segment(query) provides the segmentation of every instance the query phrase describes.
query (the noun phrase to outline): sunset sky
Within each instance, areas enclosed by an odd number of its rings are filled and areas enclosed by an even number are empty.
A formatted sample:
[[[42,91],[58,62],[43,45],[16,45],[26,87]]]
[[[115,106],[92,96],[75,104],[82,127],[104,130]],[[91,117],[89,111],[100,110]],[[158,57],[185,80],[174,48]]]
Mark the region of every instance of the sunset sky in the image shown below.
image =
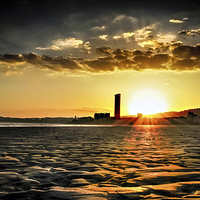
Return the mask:
[[[95,112],[109,112],[114,116],[114,97],[115,93],[121,93],[121,115],[135,115],[139,112],[146,114],[169,111],[177,111],[200,107],[200,1],[162,1],[142,0],[138,1],[130,0],[102,1],[59,0],[55,1],[47,0],[8,0],[2,2],[0,6],[0,87],[1,94],[0,103],[0,116],[9,117],[56,117],[93,116]]]

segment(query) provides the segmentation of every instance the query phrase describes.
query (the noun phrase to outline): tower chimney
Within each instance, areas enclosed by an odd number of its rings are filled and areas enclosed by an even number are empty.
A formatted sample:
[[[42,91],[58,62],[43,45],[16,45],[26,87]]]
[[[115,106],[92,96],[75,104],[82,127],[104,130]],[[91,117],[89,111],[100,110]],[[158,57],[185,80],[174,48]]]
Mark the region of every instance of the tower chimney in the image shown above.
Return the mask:
[[[120,119],[120,102],[121,94],[115,94],[115,117],[116,119]]]

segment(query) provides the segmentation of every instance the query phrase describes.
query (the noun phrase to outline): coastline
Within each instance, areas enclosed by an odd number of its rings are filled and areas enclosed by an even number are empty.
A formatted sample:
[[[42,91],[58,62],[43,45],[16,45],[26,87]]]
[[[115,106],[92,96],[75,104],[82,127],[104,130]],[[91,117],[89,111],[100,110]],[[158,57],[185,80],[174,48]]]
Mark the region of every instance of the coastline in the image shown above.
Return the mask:
[[[119,126],[130,125],[134,126],[139,125],[200,125],[200,122],[196,122],[191,120],[187,120],[186,118],[148,118],[144,117],[146,118],[129,118],[113,119],[115,118],[98,119],[98,120],[90,118],[79,119],[69,118],[1,118],[0,120],[0,124],[16,123],[27,124],[47,124],[54,125],[52,124],[69,125],[108,125]]]

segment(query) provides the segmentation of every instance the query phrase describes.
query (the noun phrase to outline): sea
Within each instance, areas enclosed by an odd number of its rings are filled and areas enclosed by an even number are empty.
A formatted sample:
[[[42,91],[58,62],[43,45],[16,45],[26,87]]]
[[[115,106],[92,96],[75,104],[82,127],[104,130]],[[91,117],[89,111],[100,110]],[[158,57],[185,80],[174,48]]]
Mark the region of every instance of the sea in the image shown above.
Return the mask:
[[[73,199],[82,200],[100,200],[159,199],[200,199],[200,126],[196,125],[143,125],[133,126],[97,125],[77,125],[47,124],[5,123],[0,123],[0,199],[3,200],[17,199],[22,200],[69,200]]]

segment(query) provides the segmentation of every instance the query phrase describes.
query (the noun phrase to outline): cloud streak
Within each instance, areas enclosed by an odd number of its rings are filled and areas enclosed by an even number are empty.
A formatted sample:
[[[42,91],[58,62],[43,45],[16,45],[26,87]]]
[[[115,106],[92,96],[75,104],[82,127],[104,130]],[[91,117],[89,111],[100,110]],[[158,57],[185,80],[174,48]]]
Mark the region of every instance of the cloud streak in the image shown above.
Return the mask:
[[[91,59],[72,57],[53,57],[45,55],[38,55],[34,53],[22,54],[8,54],[0,55],[0,73],[21,73],[25,69],[31,66],[37,67],[42,70],[48,70],[52,72],[62,72],[77,73],[75,72],[84,73],[94,73],[113,72],[117,70],[130,70],[134,71],[155,70],[160,70],[187,71],[196,70],[200,69],[200,46],[199,44],[192,46],[187,45],[183,45],[178,42],[171,43],[169,48],[168,53],[157,53],[157,51],[151,50],[138,50],[116,49],[106,46],[100,47],[95,50],[99,58]]]
[[[169,22],[171,23],[180,24],[184,22],[183,20],[174,19],[170,19]]]
[[[102,31],[106,29],[106,26],[100,26],[102,27],[96,26],[90,29],[93,31]]]
[[[58,50],[63,50],[65,48],[79,48],[83,43],[83,41],[78,39],[72,38],[66,38],[65,40],[59,39],[55,41],[51,42],[54,43],[50,46],[46,47],[36,47],[36,49],[41,50],[53,50],[57,51]]]
[[[16,73],[16,72],[21,73],[22,70],[29,67],[30,65],[36,67],[40,69],[54,71],[61,72],[64,70],[69,70],[73,71],[77,70],[81,70],[81,68],[77,62],[78,58],[74,58],[68,57],[69,58],[57,57],[53,57],[45,55],[41,56],[31,52],[27,54],[5,54],[0,56],[0,70],[2,73],[2,68],[3,70],[4,68],[3,73],[8,74],[13,73],[11,72]],[[5,66],[8,66],[6,71]],[[20,66],[24,66],[23,68]]]
[[[197,30],[194,29],[192,30],[183,30],[179,31],[179,35],[182,35],[187,36],[185,35],[194,36],[196,34],[200,35],[198,34],[200,34],[200,29],[195,29]]]

